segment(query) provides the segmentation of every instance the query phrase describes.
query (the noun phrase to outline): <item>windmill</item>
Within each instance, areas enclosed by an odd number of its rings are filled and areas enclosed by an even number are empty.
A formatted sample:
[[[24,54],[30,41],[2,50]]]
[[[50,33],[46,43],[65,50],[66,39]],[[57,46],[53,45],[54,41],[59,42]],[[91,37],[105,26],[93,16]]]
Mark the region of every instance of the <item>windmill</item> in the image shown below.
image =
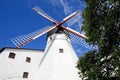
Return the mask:
[[[73,41],[80,43],[78,42],[82,41],[88,38],[85,35],[81,34],[78,32],[70,28],[63,26],[64,23],[79,13],[81,12],[79,11],[77,11],[64,18],[61,22],[58,22],[49,16],[43,11],[38,7],[31,8],[40,15],[47,19],[49,21],[53,23],[55,25],[53,26],[48,26],[44,28],[34,32],[21,36],[11,39],[11,41],[15,44],[16,48],[19,48],[24,45],[38,38],[46,33],[48,33],[47,38],[47,45],[45,50],[44,55],[39,63],[39,67],[36,73],[34,74],[33,79],[34,80],[40,80],[38,79],[45,80],[80,80],[78,73],[78,72],[75,66],[76,66],[76,61],[77,63],[78,58],[75,53],[71,45],[70,37],[68,36],[72,36]]]
[[[48,20],[54,24],[54,26],[50,27],[52,26],[48,26],[44,28],[34,32],[21,36],[13,38],[11,40],[14,44],[16,47],[17,48],[19,48],[24,45],[32,41],[46,33],[56,28],[59,29],[65,30],[66,31],[70,34],[72,34],[84,39],[88,39],[87,38],[85,35],[81,34],[78,32],[74,30],[67,27],[62,26],[62,24],[63,24],[70,19],[79,13],[81,12],[79,11],[77,11],[73,13],[65,18],[60,22],[58,22],[49,16],[43,11],[38,7],[31,8],[33,9],[33,10]]]

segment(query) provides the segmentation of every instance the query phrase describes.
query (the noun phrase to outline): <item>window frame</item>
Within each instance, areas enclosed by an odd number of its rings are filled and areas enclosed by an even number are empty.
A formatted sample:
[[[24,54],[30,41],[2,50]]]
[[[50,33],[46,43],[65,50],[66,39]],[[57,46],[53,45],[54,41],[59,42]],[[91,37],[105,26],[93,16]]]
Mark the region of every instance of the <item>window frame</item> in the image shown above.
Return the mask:
[[[14,52],[10,52],[8,56],[8,58],[13,59],[15,59],[16,55]]]
[[[62,48],[60,48],[59,51],[59,53],[64,53],[64,49]]]
[[[23,72],[23,78],[28,78],[29,73],[27,72]]]
[[[26,57],[26,62],[29,63],[31,62],[31,58],[30,57]]]

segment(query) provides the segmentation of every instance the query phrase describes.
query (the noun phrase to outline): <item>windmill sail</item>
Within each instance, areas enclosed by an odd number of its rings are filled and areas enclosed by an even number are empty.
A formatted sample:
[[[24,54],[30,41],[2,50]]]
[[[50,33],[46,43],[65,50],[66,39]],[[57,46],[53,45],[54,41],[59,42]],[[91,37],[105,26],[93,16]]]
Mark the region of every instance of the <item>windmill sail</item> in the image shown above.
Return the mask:
[[[81,12],[79,11],[77,11],[73,13],[64,18],[62,22],[61,20],[61,24],[65,23],[67,21],[79,13]]]
[[[13,38],[11,40],[17,48],[18,48],[32,41],[46,33],[55,28],[57,26],[50,27],[52,26],[48,26],[44,28],[31,33],[21,36]]]
[[[61,25],[63,24],[67,21],[74,17],[75,16],[79,13],[81,12],[79,11],[77,11],[71,14],[66,17],[60,22],[56,22],[56,20],[51,17],[47,14],[40,8],[37,6],[31,9],[33,9],[33,10],[48,20],[54,24],[56,24],[52,27],[46,27],[37,31],[33,32],[32,33],[21,36],[11,39],[11,40],[18,48],[28,43],[44,34],[56,28],[60,28],[66,31],[70,34],[71,37],[72,35],[71,40],[72,40],[77,43],[83,45],[88,48],[92,48],[94,46],[90,46],[90,45],[86,43],[85,39],[88,39],[85,35],[81,34],[78,32],[72,29],[67,27],[67,28]]]
[[[48,20],[54,24],[57,24],[55,19],[54,19],[43,11],[42,9],[37,6],[31,9],[33,9],[33,10]]]
[[[86,40],[80,37],[75,35],[75,34],[69,32],[70,37],[71,41],[77,44],[77,45],[81,45],[81,46],[86,48],[90,50],[97,49],[97,46],[90,44],[87,42],[86,41]]]

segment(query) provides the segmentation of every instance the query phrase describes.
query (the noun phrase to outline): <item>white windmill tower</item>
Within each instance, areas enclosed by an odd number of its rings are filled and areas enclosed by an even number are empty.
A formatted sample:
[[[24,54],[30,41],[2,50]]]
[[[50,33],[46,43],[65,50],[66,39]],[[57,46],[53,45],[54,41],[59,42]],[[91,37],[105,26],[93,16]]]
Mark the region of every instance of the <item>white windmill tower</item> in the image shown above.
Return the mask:
[[[79,11],[77,11],[73,13],[65,18],[60,22],[57,22],[49,16],[42,11],[41,11],[39,7],[35,7],[32,9],[42,16],[54,24],[54,26],[45,28],[41,30],[36,31],[32,33],[22,36],[11,39],[14,44],[15,44],[17,48],[19,48],[24,45],[37,38],[46,33],[48,33],[47,38],[47,44],[44,53],[43,57],[41,59],[38,64],[39,64],[39,66],[35,73],[32,76],[29,80],[80,80],[78,73],[78,70],[76,69],[76,65],[78,58],[71,44],[71,40],[69,36],[71,36],[76,40],[78,40],[79,37],[80,41],[82,39],[87,39],[87,37],[67,27],[62,26],[62,24],[63,24],[70,19],[79,13]],[[77,37],[77,39],[75,38],[73,37]]]

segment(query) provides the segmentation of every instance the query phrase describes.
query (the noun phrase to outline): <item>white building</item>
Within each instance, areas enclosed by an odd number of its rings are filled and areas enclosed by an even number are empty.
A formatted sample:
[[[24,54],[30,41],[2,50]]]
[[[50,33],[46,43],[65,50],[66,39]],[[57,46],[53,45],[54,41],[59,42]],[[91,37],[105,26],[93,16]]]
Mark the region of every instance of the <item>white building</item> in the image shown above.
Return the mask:
[[[25,49],[17,48],[5,48],[1,49],[0,54],[0,80],[81,80],[79,77],[77,67],[76,69],[76,65],[78,58],[75,52],[72,47],[69,37],[66,32],[53,30],[54,31],[49,32],[48,34],[47,43],[46,47],[44,51],[40,50]]]

